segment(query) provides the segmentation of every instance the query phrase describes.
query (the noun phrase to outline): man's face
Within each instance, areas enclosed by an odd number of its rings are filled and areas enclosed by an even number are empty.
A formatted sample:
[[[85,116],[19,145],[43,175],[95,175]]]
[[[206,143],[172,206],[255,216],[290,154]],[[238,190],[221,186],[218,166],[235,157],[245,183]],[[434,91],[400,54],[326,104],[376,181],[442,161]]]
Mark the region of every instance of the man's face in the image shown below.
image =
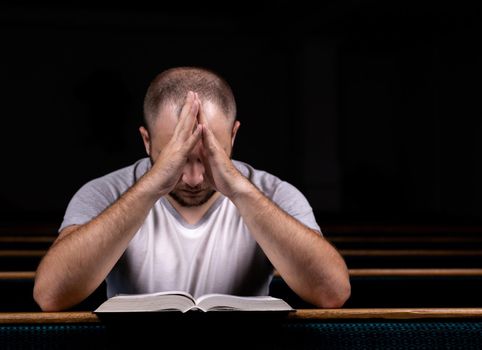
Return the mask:
[[[201,154],[203,145],[201,139],[190,154],[181,176],[175,188],[170,194],[181,206],[190,207],[202,205],[208,201],[216,191],[205,175],[205,165],[203,164]],[[167,104],[161,108],[158,116],[151,126],[148,144],[144,138],[146,149],[149,149],[149,154],[152,162],[154,162],[172,137],[179,118],[179,112],[182,106],[177,106],[174,104]],[[201,110],[210,128],[228,156],[231,155],[232,147],[239,122],[234,123],[228,119],[217,105],[209,101],[204,101],[201,106]]]

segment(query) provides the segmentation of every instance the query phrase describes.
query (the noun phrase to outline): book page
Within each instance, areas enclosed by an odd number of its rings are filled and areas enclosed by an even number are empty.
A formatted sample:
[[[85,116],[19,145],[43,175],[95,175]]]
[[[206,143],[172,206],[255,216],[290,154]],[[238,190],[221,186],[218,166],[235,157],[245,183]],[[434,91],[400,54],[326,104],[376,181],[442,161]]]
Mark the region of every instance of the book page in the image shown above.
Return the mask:
[[[290,311],[295,310],[287,303],[281,299],[268,296],[239,296],[223,294],[208,294],[202,296],[197,299],[197,305],[201,310],[208,311],[227,311],[231,310],[250,311]]]
[[[167,291],[169,292],[164,292],[140,294],[122,294],[110,298],[99,306],[94,312],[141,312],[164,311],[180,311],[185,312],[195,305],[195,301],[191,294],[181,291]]]

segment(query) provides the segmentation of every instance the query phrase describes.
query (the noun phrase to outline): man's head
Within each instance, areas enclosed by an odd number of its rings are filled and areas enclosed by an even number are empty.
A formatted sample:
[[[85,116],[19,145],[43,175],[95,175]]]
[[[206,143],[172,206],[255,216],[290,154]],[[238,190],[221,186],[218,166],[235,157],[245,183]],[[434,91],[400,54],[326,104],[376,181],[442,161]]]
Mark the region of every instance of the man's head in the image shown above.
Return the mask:
[[[228,83],[218,74],[208,69],[195,67],[179,67],[166,70],[155,77],[149,86],[144,101],[144,121],[149,130],[153,121],[158,118],[160,109],[166,104],[174,104],[180,109],[188,92],[192,91],[197,93],[202,101],[210,101],[221,109],[226,118],[234,122],[236,115],[236,104],[234,96]]]
[[[154,163],[161,151],[170,140],[178,121],[181,109],[184,104],[189,91],[196,92],[201,102],[200,110],[220,144],[230,157],[239,123],[236,119],[236,104],[231,88],[224,79],[217,74],[207,69],[194,67],[181,67],[169,69],[159,74],[150,84],[144,100],[144,115],[145,127],[140,128],[146,151]],[[175,188],[170,194],[178,203],[184,206],[197,206],[206,202],[215,192],[205,175],[204,165],[201,160],[202,141],[193,150],[189,156],[181,177]]]

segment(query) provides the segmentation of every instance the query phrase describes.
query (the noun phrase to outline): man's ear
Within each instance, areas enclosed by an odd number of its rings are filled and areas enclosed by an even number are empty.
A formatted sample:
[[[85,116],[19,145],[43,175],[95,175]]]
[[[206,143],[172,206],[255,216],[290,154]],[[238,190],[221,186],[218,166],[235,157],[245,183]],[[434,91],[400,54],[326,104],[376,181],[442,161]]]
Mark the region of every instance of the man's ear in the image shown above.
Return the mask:
[[[147,155],[150,156],[150,140],[149,131],[143,126],[142,125],[139,129],[145,148]]]
[[[231,138],[232,140],[232,146],[234,146],[234,143],[237,132],[240,126],[240,122],[237,120],[236,120],[233,126]]]

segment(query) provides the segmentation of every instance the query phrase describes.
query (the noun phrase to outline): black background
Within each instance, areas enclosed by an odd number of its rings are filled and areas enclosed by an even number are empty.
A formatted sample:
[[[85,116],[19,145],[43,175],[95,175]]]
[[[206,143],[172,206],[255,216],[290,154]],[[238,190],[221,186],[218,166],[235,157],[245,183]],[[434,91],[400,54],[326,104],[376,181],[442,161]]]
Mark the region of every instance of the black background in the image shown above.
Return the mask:
[[[1,166],[0,223],[35,222],[59,223],[71,196],[86,181],[132,163],[145,155],[138,129],[141,120],[143,96],[151,79],[163,69],[180,65],[200,65],[216,70],[229,81],[237,98],[241,126],[233,156],[289,181],[303,191],[311,203],[321,226],[328,222],[432,223],[476,224],[482,222],[481,110],[481,13],[478,7],[459,2],[449,4],[430,2],[330,1],[317,6],[300,3],[225,3],[226,7],[203,4],[152,4],[137,1],[130,4],[70,4],[18,2],[14,5],[0,5]]]

